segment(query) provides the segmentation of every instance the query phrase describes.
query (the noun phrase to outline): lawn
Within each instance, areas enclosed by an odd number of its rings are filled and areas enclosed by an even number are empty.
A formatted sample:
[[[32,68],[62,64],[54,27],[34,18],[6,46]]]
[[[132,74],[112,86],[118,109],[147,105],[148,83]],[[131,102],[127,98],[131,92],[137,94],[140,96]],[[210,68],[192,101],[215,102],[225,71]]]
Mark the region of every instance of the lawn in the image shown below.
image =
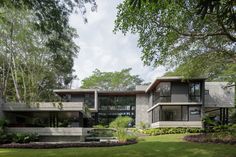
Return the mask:
[[[185,135],[160,135],[162,136],[151,137],[147,137],[142,141],[137,144],[127,146],[113,147],[91,148],[75,148],[53,149],[0,149],[0,157],[107,157],[152,157],[236,157],[236,145],[212,144],[207,144],[191,143],[183,141],[182,139]]]

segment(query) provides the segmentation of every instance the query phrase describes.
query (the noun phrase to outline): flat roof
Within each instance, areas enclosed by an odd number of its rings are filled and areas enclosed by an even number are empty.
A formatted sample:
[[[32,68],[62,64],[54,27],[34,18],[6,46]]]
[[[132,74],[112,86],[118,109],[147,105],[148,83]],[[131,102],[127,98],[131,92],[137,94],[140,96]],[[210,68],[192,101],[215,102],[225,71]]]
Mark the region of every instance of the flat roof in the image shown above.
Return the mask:
[[[145,93],[145,90],[141,90],[127,91],[104,91],[96,89],[85,89],[80,88],[76,89],[59,89],[53,90],[53,92],[60,95],[60,94],[64,94],[71,93],[69,94],[88,93],[95,93],[93,92],[97,91],[98,95],[116,95],[125,96],[125,95],[129,96],[139,94]]]
[[[158,77],[147,87],[146,92],[148,92],[154,88],[158,83],[159,85],[159,82],[166,81],[171,81],[186,80],[204,80],[208,78],[200,77],[195,77],[187,79],[183,78],[185,77],[179,76],[172,76],[170,77]]]
[[[172,76],[170,77],[158,77],[149,85],[145,87],[144,89],[145,85],[139,87],[141,88],[136,88],[136,90],[130,91],[105,91],[97,89],[85,89],[81,88],[75,89],[57,89],[53,90],[53,92],[58,94],[75,93],[73,94],[80,93],[94,93],[96,90],[99,95],[132,95],[146,93],[153,89],[156,86],[161,82],[170,81],[187,80],[204,80],[208,78],[200,77],[195,77],[187,79],[181,76]]]
[[[97,90],[95,89],[85,89],[79,88],[77,89],[57,89],[53,90],[53,92],[59,95],[68,94],[68,93],[72,94],[85,93],[93,93]]]
[[[137,91],[139,90],[134,90],[136,91],[98,91],[98,95],[103,96],[135,96],[137,94],[143,94],[146,92],[142,90]]]

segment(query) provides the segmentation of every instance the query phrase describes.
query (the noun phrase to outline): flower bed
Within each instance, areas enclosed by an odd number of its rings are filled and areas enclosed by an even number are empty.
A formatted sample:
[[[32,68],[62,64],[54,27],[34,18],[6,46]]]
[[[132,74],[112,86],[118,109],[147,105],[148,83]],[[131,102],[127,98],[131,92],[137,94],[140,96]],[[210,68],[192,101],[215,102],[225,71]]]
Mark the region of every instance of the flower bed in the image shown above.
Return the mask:
[[[126,145],[135,144],[138,142],[136,141],[129,141],[125,142],[87,142],[69,143],[51,143],[39,142],[27,143],[19,144],[21,143],[16,143],[4,144],[0,145],[0,148],[26,148],[41,149],[58,148],[78,147],[106,147],[121,146]]]
[[[194,135],[188,135],[184,137],[184,140],[192,142],[205,143],[214,143],[231,144],[236,144],[236,137],[232,135],[228,134],[210,133],[206,134],[202,134]]]

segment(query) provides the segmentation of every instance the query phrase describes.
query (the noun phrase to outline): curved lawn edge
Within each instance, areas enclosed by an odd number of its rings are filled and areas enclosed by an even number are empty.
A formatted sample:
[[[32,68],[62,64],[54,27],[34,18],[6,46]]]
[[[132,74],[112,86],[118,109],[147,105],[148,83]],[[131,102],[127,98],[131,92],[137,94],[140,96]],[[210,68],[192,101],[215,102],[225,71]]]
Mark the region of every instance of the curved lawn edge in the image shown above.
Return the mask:
[[[127,142],[88,142],[70,143],[44,143],[46,142],[38,143],[23,143],[25,144],[16,143],[4,144],[0,145],[0,148],[23,148],[42,149],[59,148],[79,147],[108,147],[121,146],[135,144],[138,142],[136,141],[129,141]]]
[[[194,134],[196,135],[187,135],[183,137],[185,138],[183,138],[185,141],[199,143],[206,143],[221,144],[227,144],[236,145],[236,139],[230,140],[225,139],[213,138],[208,138],[208,135],[206,134],[196,134],[198,135]]]

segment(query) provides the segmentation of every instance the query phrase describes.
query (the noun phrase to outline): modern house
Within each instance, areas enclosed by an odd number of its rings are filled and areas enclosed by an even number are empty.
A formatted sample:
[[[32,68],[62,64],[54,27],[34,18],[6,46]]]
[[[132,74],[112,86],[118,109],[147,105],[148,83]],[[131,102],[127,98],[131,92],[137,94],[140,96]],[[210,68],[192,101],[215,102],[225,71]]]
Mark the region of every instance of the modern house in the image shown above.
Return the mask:
[[[189,80],[184,80],[180,77],[158,77],[148,86],[137,86],[135,90],[131,91],[102,91],[94,89],[59,89],[53,91],[61,98],[61,102],[37,102],[30,105],[9,103],[1,103],[0,108],[0,116],[4,116],[9,122],[8,128],[9,132],[35,132],[49,140],[53,140],[53,137],[70,140],[82,140],[89,134],[89,130],[95,125],[100,124],[107,125],[118,116],[123,115],[132,117],[134,120],[133,126],[138,126],[140,122],[146,123],[151,127],[202,127],[202,119],[206,113],[216,117],[222,123],[228,123],[228,109],[234,107],[235,91],[235,87],[228,86],[227,82],[205,82],[205,78],[193,78]]]

